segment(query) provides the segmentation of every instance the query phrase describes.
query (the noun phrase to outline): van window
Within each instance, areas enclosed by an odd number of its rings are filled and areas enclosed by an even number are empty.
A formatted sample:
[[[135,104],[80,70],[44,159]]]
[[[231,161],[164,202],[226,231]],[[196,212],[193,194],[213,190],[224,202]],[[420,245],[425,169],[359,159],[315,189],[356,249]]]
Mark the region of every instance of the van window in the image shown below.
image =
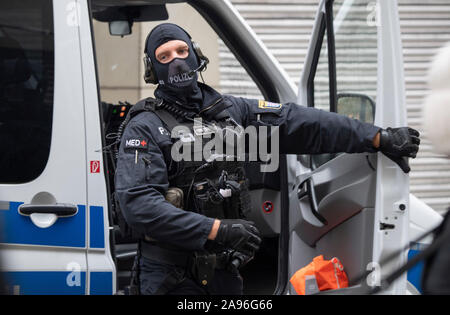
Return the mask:
[[[0,175],[0,183],[21,183],[28,182],[38,177],[46,166],[49,154],[51,137],[53,104],[54,64],[54,41],[52,0],[22,0],[20,1],[0,1],[0,8]]]

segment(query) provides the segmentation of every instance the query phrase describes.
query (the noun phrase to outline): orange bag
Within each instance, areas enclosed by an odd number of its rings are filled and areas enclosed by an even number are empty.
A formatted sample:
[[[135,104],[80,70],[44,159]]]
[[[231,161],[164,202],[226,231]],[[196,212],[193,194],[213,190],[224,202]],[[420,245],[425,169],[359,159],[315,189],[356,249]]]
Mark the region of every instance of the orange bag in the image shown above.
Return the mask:
[[[297,271],[292,277],[290,281],[298,295],[305,295],[317,293],[321,291],[337,289],[348,287],[348,279],[343,267],[339,259],[335,257],[330,260],[324,260],[323,255],[315,257],[311,263],[305,267]]]

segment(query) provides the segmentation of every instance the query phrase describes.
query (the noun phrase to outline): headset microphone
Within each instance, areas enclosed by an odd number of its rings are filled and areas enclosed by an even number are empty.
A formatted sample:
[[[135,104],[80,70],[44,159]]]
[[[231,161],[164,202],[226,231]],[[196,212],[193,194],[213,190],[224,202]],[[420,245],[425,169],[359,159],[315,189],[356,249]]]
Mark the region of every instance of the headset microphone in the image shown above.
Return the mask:
[[[195,69],[190,71],[188,74],[189,78],[190,77],[196,73],[196,72],[200,72],[204,70],[206,67],[208,62],[204,59],[202,59],[199,67]]]

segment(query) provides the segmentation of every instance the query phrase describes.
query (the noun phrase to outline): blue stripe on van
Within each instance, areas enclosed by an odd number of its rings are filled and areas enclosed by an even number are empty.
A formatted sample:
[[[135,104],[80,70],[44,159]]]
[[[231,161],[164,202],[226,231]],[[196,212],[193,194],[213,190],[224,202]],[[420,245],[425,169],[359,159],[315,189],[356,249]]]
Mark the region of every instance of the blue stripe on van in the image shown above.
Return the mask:
[[[423,262],[419,262],[419,263],[409,270],[407,274],[407,279],[421,294],[422,292],[421,281],[424,264]],[[414,250],[410,250],[408,253],[408,260],[410,259],[419,253],[419,251]]]
[[[422,275],[424,267],[424,263],[425,262],[421,261],[408,271],[407,276],[407,280],[421,293],[423,293],[422,288],[421,282],[422,280]],[[421,252],[426,245],[424,244],[412,244],[411,248],[408,253],[408,260],[409,260],[413,257]]]
[[[90,209],[89,213],[90,219],[90,248],[105,248],[105,243],[104,230],[105,232],[104,222],[103,207],[95,206],[90,206],[89,209]]]
[[[84,295],[86,287],[86,272],[79,272],[75,274],[69,271],[24,271],[22,272],[3,272],[2,275],[5,279],[7,291],[8,294],[35,295]]]
[[[82,205],[78,205],[78,213],[72,217],[58,218],[56,222],[51,226],[47,228],[40,228],[34,225],[29,216],[23,216],[18,213],[18,208],[23,202],[9,202],[9,210],[0,210],[0,220],[3,225],[3,233],[0,234],[0,243],[55,246],[74,247],[86,247],[86,206]],[[104,230],[102,227],[102,234]]]
[[[90,272],[90,294],[93,295],[112,295],[113,293],[113,276],[112,272]]]

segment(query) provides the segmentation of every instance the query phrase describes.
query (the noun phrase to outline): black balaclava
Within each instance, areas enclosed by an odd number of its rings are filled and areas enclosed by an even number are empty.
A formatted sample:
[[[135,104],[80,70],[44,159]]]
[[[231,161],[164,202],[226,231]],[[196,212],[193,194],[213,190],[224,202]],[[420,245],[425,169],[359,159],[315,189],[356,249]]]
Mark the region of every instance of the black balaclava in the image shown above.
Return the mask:
[[[187,109],[197,111],[202,107],[203,99],[201,90],[197,83],[198,76],[196,72],[190,75],[190,72],[198,68],[199,64],[198,59],[194,50],[190,35],[180,27],[174,24],[164,23],[155,27],[147,37],[145,51],[151,60],[159,85],[155,92],[155,96],[184,107]],[[178,58],[173,59],[171,62],[164,64],[156,60],[155,52],[158,47],[171,40],[180,40],[185,42],[189,48],[189,53],[188,57],[184,59]]]

